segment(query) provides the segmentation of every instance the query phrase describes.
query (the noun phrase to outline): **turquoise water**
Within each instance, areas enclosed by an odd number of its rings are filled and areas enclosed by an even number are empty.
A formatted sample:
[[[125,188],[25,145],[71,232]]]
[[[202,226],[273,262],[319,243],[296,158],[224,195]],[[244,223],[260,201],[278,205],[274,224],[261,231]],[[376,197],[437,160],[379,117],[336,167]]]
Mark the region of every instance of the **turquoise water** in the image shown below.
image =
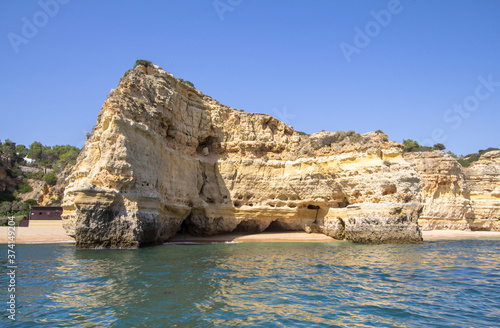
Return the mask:
[[[500,326],[500,240],[464,240],[460,241],[437,241],[411,245],[358,245],[345,242],[335,243],[254,243],[199,245],[170,245],[134,250],[78,250],[68,244],[17,245],[18,271],[17,320],[14,324],[3,309],[0,325],[4,327],[489,327]],[[3,300],[7,300],[7,278],[4,273],[0,279]],[[6,269],[7,245],[1,245],[2,265]]]

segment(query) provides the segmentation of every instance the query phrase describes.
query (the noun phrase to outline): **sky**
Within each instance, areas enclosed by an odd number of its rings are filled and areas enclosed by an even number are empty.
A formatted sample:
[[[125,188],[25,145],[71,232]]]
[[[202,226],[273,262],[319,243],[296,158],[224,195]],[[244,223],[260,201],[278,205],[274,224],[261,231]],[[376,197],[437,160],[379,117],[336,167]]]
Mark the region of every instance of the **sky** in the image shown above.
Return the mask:
[[[0,140],[8,139],[27,146],[37,140],[47,145],[66,144],[82,147],[110,90],[116,87],[121,76],[139,59],[150,60],[175,76],[193,82],[197,89],[226,105],[249,112],[269,114],[306,133],[343,130],[364,133],[381,129],[394,141],[412,139],[426,145],[442,143],[452,152],[465,155],[490,147],[500,146],[500,0],[369,0],[182,0],[117,1],[87,0],[0,0]]]

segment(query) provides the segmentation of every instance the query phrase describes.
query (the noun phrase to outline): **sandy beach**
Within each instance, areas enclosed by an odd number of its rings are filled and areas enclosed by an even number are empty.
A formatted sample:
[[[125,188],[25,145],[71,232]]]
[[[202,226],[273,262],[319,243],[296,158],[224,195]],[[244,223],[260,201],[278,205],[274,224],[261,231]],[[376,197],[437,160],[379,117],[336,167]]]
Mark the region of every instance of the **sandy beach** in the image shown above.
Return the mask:
[[[500,232],[484,231],[471,231],[449,230],[432,230],[430,231],[422,231],[422,236],[423,234],[424,241],[446,239],[469,239],[490,238],[500,238]]]
[[[317,233],[293,232],[262,232],[264,233],[252,234],[232,233],[209,236],[194,236],[187,234],[184,235],[180,234],[175,236],[168,241],[172,243],[201,243],[224,242],[326,242],[337,241],[334,239],[325,235]]]
[[[293,232],[266,232],[255,234],[231,233],[210,236],[194,236],[187,234],[183,235],[179,234],[170,239],[168,243],[207,243],[230,242],[331,242],[338,241],[328,236],[317,233]],[[74,243],[74,239],[68,236],[62,226],[62,221],[32,221],[29,227],[16,227],[16,243],[59,243],[61,242]],[[424,241],[436,240],[467,239],[494,238],[500,239],[500,232],[480,231],[437,230],[422,232]],[[8,243],[8,227],[0,227],[0,244],[4,244]]]
[[[62,226],[62,221],[47,221],[42,220],[38,221],[31,221],[29,227],[16,227],[16,236],[15,241],[17,244],[36,243],[58,243],[63,242],[74,243],[74,239],[68,236]],[[0,244],[8,243],[8,227],[0,227]]]

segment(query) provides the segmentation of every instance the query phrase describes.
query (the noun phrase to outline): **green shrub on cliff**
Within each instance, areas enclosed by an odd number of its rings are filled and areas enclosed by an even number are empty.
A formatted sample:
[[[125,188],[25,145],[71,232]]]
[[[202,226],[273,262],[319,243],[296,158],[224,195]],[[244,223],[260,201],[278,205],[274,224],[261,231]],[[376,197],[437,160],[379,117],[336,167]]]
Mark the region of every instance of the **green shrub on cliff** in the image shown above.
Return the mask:
[[[33,189],[27,182],[23,180],[17,186],[17,188],[18,192],[22,194],[27,193],[33,191]]]
[[[19,226],[20,222],[22,221],[24,217],[27,217],[27,215],[23,214],[10,214],[6,215],[0,215],[0,226],[9,226],[9,223],[8,216],[14,216],[14,220],[15,226]]]
[[[388,136],[383,130],[379,129],[374,132],[381,136],[382,141],[387,142],[389,141],[389,137]]]
[[[357,133],[356,133],[351,136],[350,137],[350,141],[354,143],[359,143],[363,141],[363,138],[361,134]]]
[[[7,190],[3,190],[5,191],[0,191],[0,202],[11,202],[15,200],[15,198],[13,194]]]
[[[403,145],[404,147],[403,152],[413,152],[424,151],[443,150],[447,148],[443,145],[444,144],[438,143],[431,147],[427,146],[421,146],[417,141],[410,139],[403,139]]]
[[[37,202],[33,199],[29,199],[25,201],[17,200],[10,202],[5,201],[0,203],[0,216],[15,215],[27,215],[29,214],[30,206],[36,206]]]
[[[464,167],[469,167],[472,163],[473,162],[468,160],[468,159],[462,158],[457,159],[457,161]]]
[[[28,179],[40,180],[44,180],[43,179],[44,174],[43,171],[38,171],[36,172],[23,172],[23,176]]]
[[[23,173],[19,167],[17,166],[11,166],[7,171],[7,175],[14,179],[19,177],[23,175]]]
[[[56,184],[57,182],[57,178],[54,172],[51,171],[46,174],[45,173],[44,179],[47,184],[51,186]]]
[[[29,206],[37,206],[38,204],[36,200],[32,199],[28,199],[25,201],[23,202]]]
[[[475,153],[464,156],[461,156],[458,160],[459,163],[464,167],[468,167],[474,162],[478,160],[483,155],[491,151],[500,150],[499,148],[496,148],[490,147],[484,150],[479,150],[478,153]]]
[[[179,78],[180,81],[189,85],[194,88],[195,87],[193,83],[190,81]]]
[[[14,162],[17,160],[16,145],[16,143],[6,138],[2,144],[0,144],[0,153],[2,153],[4,157],[8,158],[9,159]]]
[[[136,59],[135,66],[141,65],[146,67],[151,66],[154,64],[150,61],[142,59],[138,59],[137,61]]]
[[[66,145],[44,146],[40,142],[34,141],[30,146],[27,152],[27,156],[31,159],[35,160],[36,164],[33,165],[46,168],[61,168],[69,164],[73,165],[76,163],[76,159],[80,153],[80,149],[74,146]]]
[[[325,135],[320,138],[316,139],[315,141],[311,141],[311,145],[313,149],[317,149],[334,144],[345,142],[358,143],[363,141],[362,135],[351,130],[347,132],[343,131],[337,131],[333,133]]]
[[[434,148],[442,151],[447,148],[441,143],[438,143],[434,145],[433,148]]]
[[[58,158],[56,162],[58,167],[61,168],[69,164],[72,165],[76,164],[76,160],[80,152],[80,149],[76,147],[68,145],[56,145],[52,147],[52,151],[55,153],[55,157]]]

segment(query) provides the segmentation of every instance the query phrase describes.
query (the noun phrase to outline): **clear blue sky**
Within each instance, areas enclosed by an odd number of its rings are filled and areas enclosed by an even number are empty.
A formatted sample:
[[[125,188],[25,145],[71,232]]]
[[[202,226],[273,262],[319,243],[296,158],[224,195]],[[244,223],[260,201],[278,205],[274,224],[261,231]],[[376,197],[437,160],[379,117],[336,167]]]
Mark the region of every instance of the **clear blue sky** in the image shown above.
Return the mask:
[[[361,133],[383,129],[391,140],[414,139],[420,142],[441,142],[456,154],[467,154],[489,147],[500,147],[500,0],[403,0],[399,1],[309,0],[254,1],[248,0],[138,1],[66,0],[55,8],[53,0],[30,1],[0,0],[0,101],[1,115],[0,138],[28,145],[35,140],[49,145],[64,144],[83,146],[86,132],[90,132],[106,96],[126,70],[132,67],[137,59],[151,60],[176,76],[193,82],[198,89],[227,105],[250,112],[267,113],[285,121],[298,130],[310,133],[321,131],[354,130]]]

